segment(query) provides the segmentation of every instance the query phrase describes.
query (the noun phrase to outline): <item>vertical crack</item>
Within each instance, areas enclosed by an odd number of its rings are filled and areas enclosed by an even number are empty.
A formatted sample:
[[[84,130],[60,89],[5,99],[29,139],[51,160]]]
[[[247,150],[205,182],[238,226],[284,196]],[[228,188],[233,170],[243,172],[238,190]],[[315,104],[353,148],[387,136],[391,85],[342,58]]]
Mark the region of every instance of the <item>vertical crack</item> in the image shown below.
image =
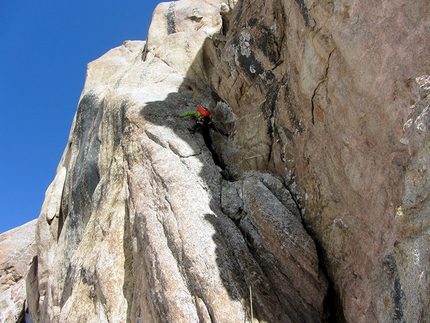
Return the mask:
[[[325,72],[324,77],[316,86],[311,99],[311,121],[314,126],[315,122],[315,102],[317,94],[319,89],[322,84],[326,82],[328,78],[328,74],[330,66],[330,62],[332,55],[336,49],[335,47],[329,54],[328,56],[326,69]]]

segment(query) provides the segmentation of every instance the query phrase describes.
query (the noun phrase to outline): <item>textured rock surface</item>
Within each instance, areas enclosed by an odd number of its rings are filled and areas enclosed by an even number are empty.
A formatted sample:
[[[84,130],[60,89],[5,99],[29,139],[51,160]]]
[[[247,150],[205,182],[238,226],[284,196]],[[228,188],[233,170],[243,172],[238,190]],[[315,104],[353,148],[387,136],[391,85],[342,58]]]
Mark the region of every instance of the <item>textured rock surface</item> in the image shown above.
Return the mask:
[[[427,267],[429,258],[428,187],[427,101],[419,91],[415,79],[423,83],[430,70],[430,42],[427,36],[430,29],[430,3],[426,1],[297,1],[239,1],[232,17],[235,27],[230,29],[218,68],[212,80],[215,90],[224,102],[218,104],[234,130],[230,146],[222,145],[222,156],[232,174],[254,169],[268,169],[280,175],[297,190],[298,199],[304,211],[304,221],[321,249],[326,270],[333,285],[338,319],[350,322],[410,322],[430,320]],[[404,123],[414,115],[406,137]]]
[[[37,230],[38,256],[27,279],[29,309],[35,322],[243,322],[255,321],[264,322],[430,322],[429,293],[429,144],[430,4],[427,0],[361,1],[268,1],[256,0],[220,2],[182,0],[157,6],[146,42],[127,42],[91,63],[68,143],[42,209]],[[215,120],[231,134],[228,140],[212,132],[214,152],[207,138],[187,132],[192,121],[177,116],[199,104],[210,106]],[[226,169],[220,174],[214,162],[219,156]]]
[[[206,145],[201,133],[191,135],[187,129],[193,121],[179,118],[180,113],[196,108],[197,104],[210,104],[209,77],[220,50],[210,36],[223,30],[219,3],[181,1],[158,5],[146,42],[127,42],[88,65],[87,78],[73,123],[69,141],[42,209],[37,228],[38,258],[28,276],[29,307],[33,322],[249,322],[252,315],[255,322],[317,322],[322,321],[327,282],[320,269],[315,243],[305,231],[301,223],[300,211],[282,181],[268,174],[247,173],[234,183],[224,180],[214,162],[213,152]],[[230,204],[225,198],[229,189],[233,193]],[[214,141],[226,140],[214,132]]]
[[[27,224],[6,232],[0,235],[0,322],[5,323],[16,323],[18,319],[23,317],[26,306],[26,287],[25,280],[30,262],[36,254],[35,235],[36,224],[37,220],[33,220]]]

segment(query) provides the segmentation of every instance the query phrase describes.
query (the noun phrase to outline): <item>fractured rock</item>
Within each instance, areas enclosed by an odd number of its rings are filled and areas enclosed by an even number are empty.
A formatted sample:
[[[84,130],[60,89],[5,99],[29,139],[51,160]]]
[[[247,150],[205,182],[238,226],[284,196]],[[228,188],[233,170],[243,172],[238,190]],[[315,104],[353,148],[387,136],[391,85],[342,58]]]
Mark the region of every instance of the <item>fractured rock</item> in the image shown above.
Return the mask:
[[[0,321],[6,323],[14,323],[23,318],[26,308],[26,287],[25,280],[30,262],[36,254],[35,233],[37,219],[30,222],[19,227],[6,232],[0,235],[0,306],[1,310],[0,317]]]
[[[410,322],[430,320],[428,278],[422,266],[429,257],[428,244],[427,193],[427,101],[430,42],[427,36],[430,26],[430,3],[425,0],[412,2],[401,0],[372,3],[368,1],[253,1],[238,2],[231,18],[231,28],[226,38],[219,64],[212,75],[212,84],[219,97],[218,101],[230,107],[235,118],[227,125],[234,130],[231,140],[219,151],[232,176],[252,170],[268,170],[280,176],[296,190],[299,204],[303,210],[303,220],[307,229],[317,241],[327,273],[333,284],[335,298],[331,311],[341,322]],[[393,260],[393,274],[386,275],[386,258]],[[397,213],[408,216],[396,218]]]

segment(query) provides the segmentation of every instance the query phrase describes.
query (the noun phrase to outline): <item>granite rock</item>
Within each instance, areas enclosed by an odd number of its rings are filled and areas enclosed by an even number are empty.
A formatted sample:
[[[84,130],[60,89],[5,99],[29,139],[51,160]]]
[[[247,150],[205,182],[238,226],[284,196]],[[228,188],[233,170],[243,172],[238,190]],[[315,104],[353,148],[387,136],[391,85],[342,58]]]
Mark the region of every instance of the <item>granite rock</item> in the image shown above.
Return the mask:
[[[0,321],[6,323],[14,323],[23,318],[27,309],[26,298],[26,276],[33,258],[36,254],[35,231],[37,219],[14,229],[8,231],[0,235],[0,306],[1,310],[0,317]]]
[[[218,2],[183,0],[158,5],[146,41],[128,41],[88,65],[87,77],[68,142],[54,180],[48,190],[37,227],[38,252],[27,279],[28,306],[34,322],[252,322],[430,322],[428,262],[429,202],[429,55],[430,5],[427,0],[341,1],[304,0],[268,1],[257,0]],[[228,139],[215,131],[190,134],[187,129],[195,122],[178,116],[201,104],[210,107],[215,124],[230,133]]]
[[[187,129],[195,121],[179,118],[180,114],[201,104],[211,105],[210,78],[214,65],[207,63],[207,52],[199,48],[213,48],[215,54],[219,49],[211,37],[222,32],[221,4],[199,2],[199,12],[189,9],[196,5],[194,1],[180,1],[158,5],[146,42],[129,41],[88,65],[87,77],[74,120],[69,139],[54,180],[50,186],[37,225],[38,254],[27,280],[29,307],[33,322],[248,322],[319,322],[323,319],[327,282],[319,266],[316,245],[302,226],[300,211],[282,180],[269,174],[246,174],[235,182],[236,204],[227,206],[223,194],[224,188],[230,185],[211,143],[228,140],[217,133],[196,132],[193,136]],[[170,56],[164,49],[177,53],[191,36],[196,49],[191,56]],[[175,27],[166,31],[158,25],[173,22]],[[243,208],[240,216],[231,216],[237,208]],[[261,198],[257,189],[263,191],[267,201]],[[218,63],[218,55],[209,58]]]

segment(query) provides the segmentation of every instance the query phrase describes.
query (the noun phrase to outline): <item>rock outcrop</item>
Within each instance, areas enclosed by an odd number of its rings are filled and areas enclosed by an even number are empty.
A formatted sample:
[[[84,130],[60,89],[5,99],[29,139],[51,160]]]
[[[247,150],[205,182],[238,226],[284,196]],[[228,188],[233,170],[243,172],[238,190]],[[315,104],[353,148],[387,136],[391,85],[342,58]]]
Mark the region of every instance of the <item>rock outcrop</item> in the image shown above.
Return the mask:
[[[5,323],[10,323],[21,322],[24,318],[27,307],[26,302],[26,278],[28,269],[31,261],[36,254],[35,233],[37,219],[26,224],[1,234],[0,239],[0,322]]]
[[[306,228],[316,240],[337,299],[334,303],[338,318],[351,322],[430,322],[428,289],[429,279],[425,269],[429,266],[428,235],[428,170],[429,162],[427,133],[428,93],[418,88],[428,89],[430,42],[427,36],[430,29],[430,3],[426,1],[383,1],[376,3],[368,1],[297,1],[243,1],[238,3],[232,18],[235,27],[230,30],[213,80],[214,90],[222,100],[220,107],[228,106],[232,110],[224,109],[234,133],[229,146],[220,147],[223,159],[234,174],[250,170],[269,170],[283,177],[297,192],[297,198],[303,211]]]
[[[424,322],[430,320],[428,263],[429,165],[429,49],[430,10],[428,1],[326,1],[203,1],[183,0],[161,4],[156,8],[146,42],[128,41],[88,65],[86,80],[68,142],[54,180],[48,190],[37,227],[38,256],[29,273],[27,288],[30,313],[34,322],[325,322]],[[227,139],[216,132],[190,134],[187,129],[194,122],[178,115],[201,104],[209,107],[217,124],[231,134]]]
[[[200,102],[210,105],[210,74],[218,59],[217,47],[210,37],[222,31],[223,22],[219,10],[221,3],[208,4],[181,1],[160,5],[155,11],[147,42],[127,42],[89,64],[86,82],[72,127],[70,138],[54,180],[50,187],[38,222],[37,241],[39,249],[37,266],[33,266],[28,277],[36,277],[37,284],[29,284],[29,307],[34,322],[227,322],[250,321],[252,317],[261,322],[320,322],[323,317],[327,282],[320,268],[315,243],[302,227],[300,211],[283,182],[272,175],[259,173],[245,173],[239,181],[230,182],[222,177],[219,166],[215,165],[216,153],[208,143],[211,138],[198,133],[191,135],[187,129],[193,121],[178,117],[183,112],[195,108]],[[227,140],[214,133],[214,140]]]

